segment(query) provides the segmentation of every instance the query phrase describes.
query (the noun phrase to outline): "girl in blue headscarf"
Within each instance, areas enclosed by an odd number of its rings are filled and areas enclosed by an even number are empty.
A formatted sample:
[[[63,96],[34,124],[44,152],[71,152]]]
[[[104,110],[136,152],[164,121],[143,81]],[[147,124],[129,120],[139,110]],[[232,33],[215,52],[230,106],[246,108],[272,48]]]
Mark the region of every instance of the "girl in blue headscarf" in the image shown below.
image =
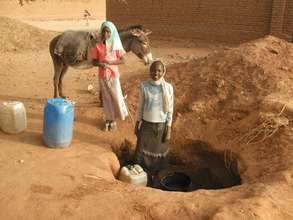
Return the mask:
[[[124,100],[119,79],[120,75],[118,65],[123,64],[124,62],[123,56],[125,52],[117,30],[114,24],[110,21],[106,21],[102,23],[100,30],[100,34],[101,42],[97,43],[95,47],[92,50],[92,56],[94,65],[99,67],[100,90],[102,94],[102,99],[106,122],[105,123],[105,131],[111,131],[117,129],[116,118],[120,118],[123,120],[128,116],[128,112]]]

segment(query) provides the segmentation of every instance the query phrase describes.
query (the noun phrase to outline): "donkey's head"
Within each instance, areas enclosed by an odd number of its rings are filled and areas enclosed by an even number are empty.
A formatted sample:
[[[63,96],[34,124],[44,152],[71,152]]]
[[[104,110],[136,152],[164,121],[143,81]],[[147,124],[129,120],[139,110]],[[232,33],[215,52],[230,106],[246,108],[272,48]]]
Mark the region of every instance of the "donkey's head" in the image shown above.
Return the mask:
[[[152,55],[150,47],[150,42],[148,36],[151,32],[150,30],[137,28],[130,28],[120,32],[120,36],[125,50],[126,50],[126,52],[132,51],[137,57],[143,60],[146,65],[152,62]]]

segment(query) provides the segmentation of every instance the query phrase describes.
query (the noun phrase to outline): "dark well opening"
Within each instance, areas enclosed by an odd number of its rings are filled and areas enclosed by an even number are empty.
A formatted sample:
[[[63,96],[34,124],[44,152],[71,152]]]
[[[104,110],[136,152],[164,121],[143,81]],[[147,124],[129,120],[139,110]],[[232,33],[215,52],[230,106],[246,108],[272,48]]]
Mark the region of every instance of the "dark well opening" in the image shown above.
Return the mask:
[[[226,188],[241,184],[241,180],[238,169],[238,156],[230,150],[221,151],[213,149],[208,143],[201,141],[192,141],[192,142],[179,148],[180,152],[172,151],[172,147],[169,157],[169,164],[166,169],[160,171],[158,178],[154,183],[147,184],[151,187],[169,191],[193,191],[199,189],[219,189]],[[121,167],[129,164],[133,164],[134,158],[134,149],[126,140],[116,153],[121,165]]]

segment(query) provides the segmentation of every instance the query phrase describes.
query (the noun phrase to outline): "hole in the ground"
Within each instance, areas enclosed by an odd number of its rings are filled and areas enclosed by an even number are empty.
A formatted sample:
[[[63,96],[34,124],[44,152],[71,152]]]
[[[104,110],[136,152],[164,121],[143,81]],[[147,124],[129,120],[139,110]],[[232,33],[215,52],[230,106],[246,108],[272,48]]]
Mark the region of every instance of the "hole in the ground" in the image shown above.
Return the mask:
[[[202,141],[192,141],[194,142],[181,147],[181,151],[178,153],[170,153],[169,160],[169,164],[166,169],[160,171],[158,178],[152,183],[147,183],[152,187],[170,191],[193,191],[199,189],[219,189],[226,188],[241,184],[241,180],[238,169],[238,156],[230,150],[222,151],[216,150],[207,143]],[[125,141],[118,150],[114,151],[118,158],[122,167],[134,163],[134,149],[130,142]]]
[[[169,164],[168,168],[160,173],[161,178],[162,177],[169,173],[178,172],[184,173],[191,178],[191,184],[188,190],[192,191],[198,189],[217,189],[226,188],[241,184],[241,180],[238,169],[238,158],[236,154],[229,150],[223,151],[216,150],[211,147],[208,143],[201,141],[193,141],[193,142],[181,148],[182,149],[188,149],[187,152],[180,154],[170,154]]]

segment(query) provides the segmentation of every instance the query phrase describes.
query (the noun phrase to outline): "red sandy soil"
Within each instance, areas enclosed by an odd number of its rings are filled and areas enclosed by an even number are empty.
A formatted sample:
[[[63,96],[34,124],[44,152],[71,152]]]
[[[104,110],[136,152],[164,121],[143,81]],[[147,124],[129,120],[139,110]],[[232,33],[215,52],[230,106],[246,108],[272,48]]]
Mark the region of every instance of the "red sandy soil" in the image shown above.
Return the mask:
[[[195,40],[180,40],[171,38],[151,39],[154,56],[163,58],[168,65],[166,80],[172,83],[175,89],[175,108],[171,147],[171,152],[192,163],[196,152],[189,143],[198,140],[207,142],[217,150],[230,150],[238,155],[238,167],[242,180],[242,185],[220,190],[199,190],[187,193],[179,192],[170,192],[144,187],[137,187],[120,182],[114,178],[119,169],[119,162],[111,148],[119,148],[125,139],[135,144],[132,119],[118,123],[119,130],[110,134],[100,130],[103,124],[103,113],[97,102],[97,97],[87,92],[88,84],[97,85],[97,69],[92,69],[83,71],[70,69],[65,77],[64,88],[70,99],[76,101],[74,131],[74,137],[70,149],[47,149],[42,142],[43,108],[47,98],[53,97],[53,69],[47,47],[49,40],[55,33],[31,27],[17,21],[1,17],[0,22],[0,43],[1,47],[0,62],[0,101],[17,100],[25,103],[28,119],[28,130],[18,135],[8,135],[0,132],[0,211],[0,219],[214,219],[242,219],[285,220],[293,219],[293,135],[292,120],[293,116],[293,48],[292,44],[270,36],[238,46],[213,45]],[[139,82],[147,78],[147,68],[133,54],[127,54],[127,64],[121,67],[123,90],[128,95],[127,102],[133,117],[135,117]],[[270,117],[275,119],[273,125],[279,129],[271,136],[262,141],[263,133],[255,136],[254,143],[246,144],[250,140],[244,136]],[[19,13],[11,17],[19,19],[28,15]],[[7,26],[23,31],[6,32]],[[277,115],[285,105],[282,115]]]

